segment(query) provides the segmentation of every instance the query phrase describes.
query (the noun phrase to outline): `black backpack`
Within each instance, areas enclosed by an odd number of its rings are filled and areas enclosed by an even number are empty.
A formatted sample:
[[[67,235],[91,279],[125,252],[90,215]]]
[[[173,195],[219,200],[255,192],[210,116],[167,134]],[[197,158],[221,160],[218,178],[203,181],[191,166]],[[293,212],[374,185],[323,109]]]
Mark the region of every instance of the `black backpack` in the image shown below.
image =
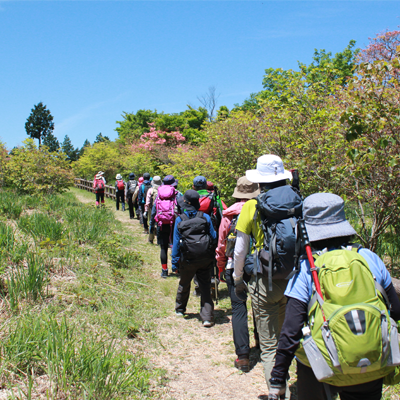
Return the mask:
[[[206,218],[203,216],[203,212],[199,212],[192,218],[190,218],[184,213],[180,215],[182,221],[178,223],[177,228],[181,236],[180,245],[180,249],[182,256],[184,262],[189,263],[207,260],[213,260],[215,257],[215,252],[216,244],[209,234],[210,228]]]
[[[293,276],[297,269],[301,249],[296,227],[298,218],[301,218],[303,201],[298,192],[289,185],[285,185],[260,194],[257,198],[256,212],[254,216],[255,223],[259,212],[261,216],[261,225],[264,235],[264,239],[263,248],[259,251],[256,250],[254,254],[257,270],[260,264],[262,273],[268,277],[269,281],[269,290],[272,291],[272,279],[289,279]]]
[[[128,193],[129,195],[133,195],[136,189],[137,185],[137,181],[135,180],[130,180],[128,183]]]

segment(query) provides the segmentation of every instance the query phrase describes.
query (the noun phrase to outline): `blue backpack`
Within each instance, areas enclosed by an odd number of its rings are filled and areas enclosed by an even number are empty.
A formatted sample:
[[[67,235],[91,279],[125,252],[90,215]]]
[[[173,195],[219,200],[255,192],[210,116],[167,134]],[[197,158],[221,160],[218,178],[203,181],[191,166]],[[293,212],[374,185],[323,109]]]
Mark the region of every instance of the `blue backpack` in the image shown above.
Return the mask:
[[[285,185],[260,194],[257,198],[256,212],[254,216],[255,223],[259,213],[261,217],[261,227],[264,234],[264,240],[263,247],[260,251],[256,250],[254,254],[256,270],[269,277],[269,290],[272,291],[272,279],[289,279],[293,276],[297,269],[301,248],[299,239],[296,227],[298,218],[301,218],[303,202],[299,193],[289,185]]]

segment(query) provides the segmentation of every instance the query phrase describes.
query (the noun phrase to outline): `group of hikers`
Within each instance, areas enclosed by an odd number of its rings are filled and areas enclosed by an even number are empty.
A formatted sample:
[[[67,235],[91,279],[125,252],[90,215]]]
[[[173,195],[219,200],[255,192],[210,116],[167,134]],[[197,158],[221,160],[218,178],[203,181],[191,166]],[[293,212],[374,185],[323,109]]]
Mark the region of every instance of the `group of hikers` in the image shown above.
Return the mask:
[[[156,238],[160,248],[161,278],[168,277],[168,250],[172,245],[171,270],[180,277],[176,297],[175,314],[184,317],[190,293],[191,281],[194,280],[200,299],[200,316],[204,327],[209,328],[215,324],[212,290],[218,291],[217,283],[226,282],[232,306],[232,330],[236,354],[235,367],[244,372],[250,371],[250,339],[248,321],[247,296],[251,298],[255,344],[259,348],[270,400],[289,399],[289,368],[295,356],[297,364],[297,399],[302,400],[329,400],[339,395],[342,400],[381,400],[383,384],[400,383],[400,355],[397,322],[400,318],[400,304],[389,273],[381,259],[373,252],[354,243],[356,232],[346,219],[343,198],[331,193],[315,193],[303,199],[300,192],[297,171],[286,170],[281,159],[277,155],[267,154],[258,158],[257,167],[238,179],[232,195],[235,202],[229,207],[221,200],[217,188],[203,176],[194,177],[192,188],[181,194],[178,189],[178,180],[171,175],[162,178],[146,173],[136,181],[134,172],[125,183],[119,173],[116,177],[116,209],[128,202],[130,218],[137,216],[150,243]],[[93,181],[97,205],[104,201],[104,179],[100,170]]]

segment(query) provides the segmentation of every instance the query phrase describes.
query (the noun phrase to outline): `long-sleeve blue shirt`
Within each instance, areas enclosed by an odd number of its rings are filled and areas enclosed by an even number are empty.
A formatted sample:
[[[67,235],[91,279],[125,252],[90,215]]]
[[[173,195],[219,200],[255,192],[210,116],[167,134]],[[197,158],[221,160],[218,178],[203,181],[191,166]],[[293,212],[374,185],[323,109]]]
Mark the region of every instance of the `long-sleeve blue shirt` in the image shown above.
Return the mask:
[[[175,223],[173,240],[172,259],[172,268],[178,268],[178,263],[181,256],[180,251],[180,244],[181,236],[178,230],[178,225],[182,220],[179,215],[176,219]],[[209,226],[209,232],[212,239],[215,240],[217,239],[217,235],[215,231],[211,220],[208,214],[204,213],[203,215],[206,219]],[[193,218],[197,213],[197,211],[183,211],[189,218]]]
[[[146,200],[143,193],[144,191],[144,187],[147,183],[148,186],[151,182],[148,180],[144,180],[139,189],[138,198],[138,203],[140,204],[144,204]]]

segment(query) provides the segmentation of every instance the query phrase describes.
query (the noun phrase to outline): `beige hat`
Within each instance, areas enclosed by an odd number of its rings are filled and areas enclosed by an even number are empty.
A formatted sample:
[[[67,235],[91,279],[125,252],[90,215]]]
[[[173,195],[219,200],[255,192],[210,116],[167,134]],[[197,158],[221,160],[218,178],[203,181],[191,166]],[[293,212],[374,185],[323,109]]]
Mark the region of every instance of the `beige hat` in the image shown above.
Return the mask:
[[[239,199],[252,199],[257,197],[260,193],[259,184],[250,182],[246,177],[247,176],[244,176],[238,179],[236,187],[232,196],[233,197]]]

